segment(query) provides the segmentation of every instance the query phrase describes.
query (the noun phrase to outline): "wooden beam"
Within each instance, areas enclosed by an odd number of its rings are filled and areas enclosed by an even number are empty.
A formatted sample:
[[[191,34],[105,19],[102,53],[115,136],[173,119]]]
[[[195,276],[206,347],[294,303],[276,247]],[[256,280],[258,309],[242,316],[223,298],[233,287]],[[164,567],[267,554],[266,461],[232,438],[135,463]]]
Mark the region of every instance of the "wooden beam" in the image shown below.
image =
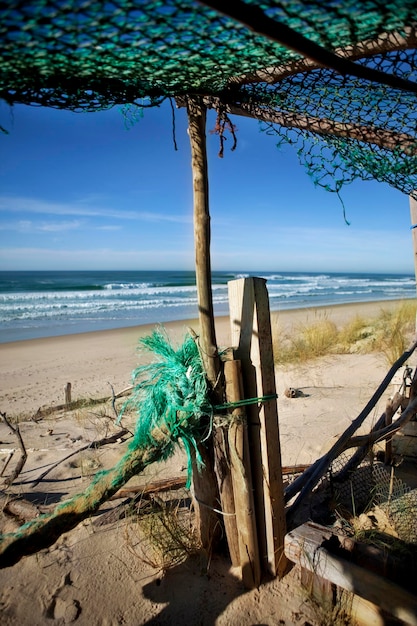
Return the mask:
[[[304,36],[295,30],[267,16],[261,8],[253,4],[248,4],[241,0],[230,0],[226,3],[222,0],[200,0],[201,3],[239,22],[254,32],[264,36],[270,40],[280,44],[293,51],[323,66],[334,70],[342,75],[349,75],[389,86],[401,90],[417,93],[417,83],[402,78],[394,74],[390,74],[362,65],[357,64],[330,51]]]
[[[408,156],[417,156],[417,137],[404,133],[398,133],[385,129],[347,122],[340,122],[328,119],[322,119],[311,116],[306,116],[283,111],[275,111],[252,104],[225,104],[223,107],[227,113],[258,119],[267,123],[276,124],[286,127],[295,128],[309,131],[322,136],[335,136],[349,138],[366,143],[372,144],[390,150],[400,150]]]
[[[338,56],[351,60],[351,61],[389,52],[413,49],[417,47],[417,30],[414,26],[405,27],[403,33],[395,32],[387,33],[383,33],[375,39],[365,40],[352,45],[336,48],[333,52]],[[290,76],[315,70],[323,67],[323,65],[309,58],[302,58],[274,67],[266,68],[239,76],[230,78],[228,85],[233,86],[237,86],[262,82],[270,84],[275,84]]]
[[[349,138],[365,143],[372,144],[391,151],[399,149],[408,156],[417,156],[417,137],[406,133],[397,133],[389,130],[353,123],[336,121],[328,119],[323,119],[280,110],[267,109],[259,105],[253,104],[227,102],[216,97],[210,96],[203,96],[203,101],[206,107],[217,110],[221,109],[230,114],[251,118],[271,124],[275,124],[290,128],[296,128],[309,131],[322,136],[333,136]],[[186,106],[185,98],[177,97],[176,101],[178,107]],[[232,94],[228,94],[228,98],[232,98]]]

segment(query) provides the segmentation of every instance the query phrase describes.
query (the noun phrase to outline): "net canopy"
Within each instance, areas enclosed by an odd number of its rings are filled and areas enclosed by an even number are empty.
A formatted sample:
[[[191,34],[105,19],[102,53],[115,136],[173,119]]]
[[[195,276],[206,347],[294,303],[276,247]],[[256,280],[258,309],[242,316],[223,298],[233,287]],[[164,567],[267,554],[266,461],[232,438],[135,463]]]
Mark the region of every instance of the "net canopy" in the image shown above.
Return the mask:
[[[246,115],[260,120],[265,130],[277,138],[277,143],[288,142],[296,146],[300,158],[317,184],[338,192],[343,183],[359,178],[384,181],[410,195],[417,186],[417,0],[283,0],[241,0],[197,2],[193,0],[10,0],[0,3],[0,98],[10,105],[17,103],[46,106],[75,111],[96,111],[117,105],[158,106],[165,98],[174,98],[180,106],[189,98],[200,98],[207,107],[216,109],[220,124],[228,119],[228,115]]]

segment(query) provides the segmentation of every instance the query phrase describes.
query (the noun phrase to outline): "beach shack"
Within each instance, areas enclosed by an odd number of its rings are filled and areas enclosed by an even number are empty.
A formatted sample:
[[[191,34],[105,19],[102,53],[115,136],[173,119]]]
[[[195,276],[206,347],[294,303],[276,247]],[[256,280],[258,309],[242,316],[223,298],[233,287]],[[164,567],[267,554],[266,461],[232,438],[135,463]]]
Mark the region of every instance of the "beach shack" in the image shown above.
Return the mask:
[[[240,279],[229,284],[232,348],[221,355],[216,341],[211,280],[209,178],[206,144],[206,110],[214,110],[221,158],[226,136],[235,143],[234,116],[256,119],[277,144],[292,144],[312,181],[338,195],[344,184],[356,178],[386,182],[410,196],[413,229],[417,221],[417,0],[353,2],[277,0],[251,1],[142,0],[86,1],[12,0],[0,6],[0,97],[11,107],[17,103],[93,113],[118,104],[133,112],[170,101],[174,124],[176,109],[186,109],[191,149],[194,199],[195,261],[200,328],[199,335],[191,338],[194,372],[202,364],[206,381],[203,399],[195,392],[192,410],[176,407],[174,420],[148,421],[148,433],[141,431],[117,466],[96,480],[86,492],[59,507],[54,513],[39,517],[17,533],[0,538],[0,556],[3,566],[13,564],[25,554],[50,545],[61,534],[92,513],[133,475],[160,458],[177,439],[187,440],[191,454],[194,503],[202,547],[215,549],[217,527],[224,526],[232,563],[239,567],[246,587],[258,587],[267,575],[282,578],[293,565],[300,567],[311,594],[332,613],[345,593],[351,605],[343,610],[361,624],[417,623],[416,548],[417,487],[415,483],[417,378],[413,368],[399,381],[398,392],[368,435],[355,434],[396,374],[410,362],[416,343],[394,364],[359,416],[326,454],[307,468],[283,468],[281,462],[278,411],[268,297],[265,281],[259,278]],[[342,507],[360,507],[361,494],[373,492],[378,505],[395,524],[403,555],[381,543],[365,543],[344,534],[342,527],[326,526],[310,518],[304,504],[331,492]],[[400,474],[391,459],[400,456],[411,462],[410,478]],[[382,460],[373,453],[375,442],[388,441]],[[188,370],[187,385],[202,380]]]

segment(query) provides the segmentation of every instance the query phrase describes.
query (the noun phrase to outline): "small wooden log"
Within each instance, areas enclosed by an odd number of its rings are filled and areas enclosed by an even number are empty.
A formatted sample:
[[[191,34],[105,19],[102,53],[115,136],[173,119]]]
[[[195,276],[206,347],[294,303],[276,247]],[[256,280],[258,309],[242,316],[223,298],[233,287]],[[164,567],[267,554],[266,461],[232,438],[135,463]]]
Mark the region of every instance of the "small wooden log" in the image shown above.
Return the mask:
[[[229,428],[228,437],[230,453],[230,465],[236,515],[235,519],[238,544],[239,562],[241,569],[243,582],[246,588],[258,587],[261,581],[261,572],[253,492],[249,451],[249,442],[244,408],[235,408],[232,413],[232,422]],[[228,402],[237,402],[243,398],[241,367],[240,360],[225,361],[224,367],[226,384],[226,393]]]
[[[252,479],[254,488],[259,546],[264,570],[274,576],[283,577],[287,568],[287,561],[283,550],[286,525],[285,517],[281,459],[277,403],[275,398],[266,402],[251,404],[247,408],[249,437],[251,446]],[[245,398],[255,398],[261,396],[276,396],[276,390],[269,303],[265,280],[260,278],[245,278],[229,282],[229,302],[232,338],[232,345],[236,347],[236,358],[241,359],[245,394]]]

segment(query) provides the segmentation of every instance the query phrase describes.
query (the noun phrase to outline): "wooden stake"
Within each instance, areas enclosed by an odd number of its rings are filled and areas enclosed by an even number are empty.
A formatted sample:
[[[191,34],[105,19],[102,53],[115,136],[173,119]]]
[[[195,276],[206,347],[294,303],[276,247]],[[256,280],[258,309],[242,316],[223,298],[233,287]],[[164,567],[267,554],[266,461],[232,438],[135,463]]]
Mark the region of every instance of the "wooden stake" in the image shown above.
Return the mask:
[[[251,447],[251,457],[259,542],[263,568],[273,575],[283,576],[287,567],[287,561],[284,554],[284,539],[286,530],[281,460],[277,404],[276,399],[265,402],[248,405],[248,424]],[[236,358],[241,359],[245,393],[245,398],[275,395],[276,391],[269,304],[265,280],[260,278],[247,278],[229,282],[229,300],[232,336],[232,344],[236,347]]]
[[[72,383],[68,382],[65,388],[65,404],[67,405],[71,404],[71,384]]]
[[[235,408],[232,414],[232,422],[229,428],[228,435],[230,454],[230,463],[234,497],[235,511],[236,536],[238,544],[239,564],[241,568],[243,582],[246,588],[258,587],[261,581],[261,572],[252,482],[247,425],[243,408]],[[236,402],[243,399],[243,389],[241,369],[241,362],[236,360],[225,361],[224,367],[226,384],[226,394],[228,402]]]

